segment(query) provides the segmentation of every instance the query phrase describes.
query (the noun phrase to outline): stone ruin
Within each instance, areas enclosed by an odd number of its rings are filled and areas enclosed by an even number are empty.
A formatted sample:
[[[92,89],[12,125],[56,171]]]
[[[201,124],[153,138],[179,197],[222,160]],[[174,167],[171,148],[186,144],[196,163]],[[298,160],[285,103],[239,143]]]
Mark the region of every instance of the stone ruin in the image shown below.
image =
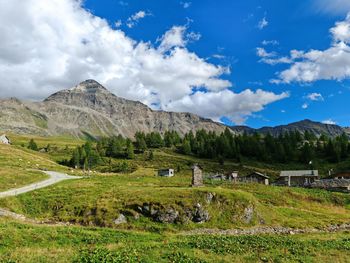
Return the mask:
[[[199,187],[204,186],[203,180],[203,176],[202,169],[199,165],[196,164],[192,166],[192,187]]]

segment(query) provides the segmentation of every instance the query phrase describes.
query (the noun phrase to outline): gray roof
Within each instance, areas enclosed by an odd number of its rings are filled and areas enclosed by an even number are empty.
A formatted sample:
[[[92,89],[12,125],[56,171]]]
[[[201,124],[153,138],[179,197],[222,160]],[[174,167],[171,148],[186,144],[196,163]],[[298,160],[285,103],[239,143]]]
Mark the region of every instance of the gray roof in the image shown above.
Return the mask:
[[[318,174],[318,170],[297,170],[295,171],[281,171],[280,176],[281,177],[302,177],[306,176],[313,177],[318,177],[319,173]]]

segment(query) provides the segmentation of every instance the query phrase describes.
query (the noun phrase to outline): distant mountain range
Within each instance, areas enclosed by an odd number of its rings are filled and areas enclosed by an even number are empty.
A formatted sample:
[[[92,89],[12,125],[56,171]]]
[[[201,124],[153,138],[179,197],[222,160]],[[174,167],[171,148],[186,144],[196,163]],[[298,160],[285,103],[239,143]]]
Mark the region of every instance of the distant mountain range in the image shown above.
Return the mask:
[[[158,132],[162,133],[168,130],[174,130],[183,135],[188,132],[203,129],[209,131],[222,132],[228,127],[226,126],[190,113],[180,113],[160,111],[155,111],[141,103],[117,97],[96,81],[92,80],[87,80],[72,88],[60,91],[50,96],[42,102],[35,102],[21,101],[15,98],[5,99],[0,100],[0,132],[12,132],[20,134],[26,134],[47,136],[54,135],[66,135],[79,137],[90,136],[95,137],[117,135],[121,134],[126,137],[133,137],[136,131],[148,132]],[[244,126],[229,127],[233,133],[240,134],[245,132],[249,134],[256,132],[265,134],[269,132],[275,136],[287,131],[296,130],[301,132],[310,131],[317,135],[323,134],[334,137],[345,132],[350,134],[350,130],[339,126],[319,123],[308,120],[281,126],[256,129]]]
[[[327,124],[322,123],[309,120],[302,120],[302,121],[291,123],[287,125],[282,125],[274,127],[264,127],[257,129],[252,128],[245,126],[234,126],[230,128],[236,133],[243,134],[244,132],[248,134],[258,133],[265,134],[269,133],[274,136],[277,136],[286,132],[294,131],[298,131],[302,133],[307,131],[319,136],[323,134],[330,137],[335,137],[343,134],[344,133],[350,135],[350,128],[344,128],[337,125]]]

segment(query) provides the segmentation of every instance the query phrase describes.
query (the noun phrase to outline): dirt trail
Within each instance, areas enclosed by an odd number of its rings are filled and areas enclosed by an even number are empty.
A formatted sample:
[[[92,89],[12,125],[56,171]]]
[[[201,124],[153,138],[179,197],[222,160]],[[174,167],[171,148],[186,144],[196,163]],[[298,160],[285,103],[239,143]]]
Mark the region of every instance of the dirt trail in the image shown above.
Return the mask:
[[[43,173],[46,173],[50,178],[46,180],[35,183],[19,188],[9,190],[4,192],[0,192],[0,198],[15,196],[25,193],[29,192],[52,185],[65,180],[79,179],[83,177],[73,176],[72,176],[62,173],[50,171],[46,171]]]

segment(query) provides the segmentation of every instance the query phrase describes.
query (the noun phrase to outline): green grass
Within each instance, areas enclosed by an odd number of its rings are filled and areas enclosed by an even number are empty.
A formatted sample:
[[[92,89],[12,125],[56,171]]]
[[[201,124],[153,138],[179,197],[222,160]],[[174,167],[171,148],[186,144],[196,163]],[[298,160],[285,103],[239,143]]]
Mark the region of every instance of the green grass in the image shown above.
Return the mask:
[[[148,262],[349,262],[350,252],[350,234],[345,232],[334,234],[317,234],[286,236],[274,236],[270,235],[254,236],[185,236],[174,234],[162,234],[132,231],[117,231],[106,228],[60,227],[37,226],[13,222],[5,219],[0,219],[0,262],[7,262]]]
[[[280,226],[296,228],[319,228],[335,224],[350,222],[350,195],[319,190],[268,186],[253,184],[237,184],[207,181],[205,187],[191,188],[191,164],[200,163],[207,172],[238,170],[240,174],[246,174],[254,170],[276,175],[281,167],[247,161],[243,164],[227,161],[221,166],[214,160],[200,159],[175,153],[169,149],[154,150],[154,159],[149,162],[144,154],[137,154],[135,160],[125,160],[131,164],[136,165],[138,169],[131,174],[122,174],[94,172],[84,179],[67,181],[15,197],[0,199],[0,207],[41,220],[69,222],[75,225],[70,227],[35,226],[0,218],[0,262],[103,262],[102,259],[115,259],[107,262],[295,262],[350,262],[349,233],[327,234],[313,234],[289,236],[272,236],[268,235],[247,237],[205,236],[181,236],[180,233],[200,228],[224,229],[247,228],[258,226]],[[4,190],[42,179],[42,174],[36,169],[43,169],[80,174],[84,174],[59,165],[56,163],[69,158],[73,148],[83,143],[82,141],[64,137],[48,138],[34,137],[40,148],[50,144],[53,150],[47,153],[34,152],[20,146],[29,141],[30,137],[22,136],[11,136],[15,146],[0,145],[0,185]],[[182,213],[200,203],[209,213],[211,217],[209,221],[199,225],[193,222],[168,224],[154,222],[150,217],[138,215],[138,207],[146,203],[165,209],[171,207]],[[181,168],[173,178],[164,178],[156,176],[157,168]],[[113,222],[122,213],[127,216],[128,223],[116,226]],[[244,212],[250,206],[254,211],[250,221],[245,221]],[[211,202],[206,201],[209,193],[214,196]],[[114,164],[122,160],[111,160]]]

